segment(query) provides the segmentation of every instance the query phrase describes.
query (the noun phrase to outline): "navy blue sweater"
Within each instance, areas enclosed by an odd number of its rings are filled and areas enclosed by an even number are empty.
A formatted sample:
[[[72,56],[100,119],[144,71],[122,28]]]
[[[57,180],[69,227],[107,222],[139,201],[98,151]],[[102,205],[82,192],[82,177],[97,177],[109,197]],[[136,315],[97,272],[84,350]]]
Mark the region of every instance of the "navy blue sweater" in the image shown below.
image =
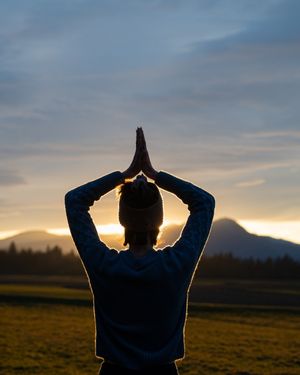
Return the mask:
[[[184,357],[184,332],[187,313],[188,294],[192,279],[209,234],[214,213],[215,203],[214,197],[209,193],[189,182],[163,171],[159,171],[154,182],[161,188],[174,194],[188,206],[190,214],[180,236],[174,244],[161,249],[153,249],[144,256],[136,258],[131,251],[125,249],[120,251],[109,248],[99,237],[88,209],[102,196],[124,182],[121,171],[116,171],[71,190],[65,196],[65,207],[70,230],[88,277],[93,296],[96,337],[96,356],[112,361],[131,369],[140,369],[146,366],[168,363]]]

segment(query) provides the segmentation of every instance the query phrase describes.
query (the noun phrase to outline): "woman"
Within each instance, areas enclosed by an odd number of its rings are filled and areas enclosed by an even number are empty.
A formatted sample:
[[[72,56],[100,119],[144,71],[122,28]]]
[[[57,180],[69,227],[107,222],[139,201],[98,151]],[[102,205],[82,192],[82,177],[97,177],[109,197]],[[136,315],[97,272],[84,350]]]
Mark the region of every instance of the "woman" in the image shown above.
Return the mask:
[[[66,212],[70,230],[88,277],[93,296],[96,337],[96,356],[103,359],[99,374],[104,375],[118,375],[179,374],[175,361],[184,357],[184,331],[187,312],[188,294],[195,270],[203,252],[211,227],[215,205],[214,197],[210,193],[191,183],[161,170],[155,170],[151,164],[142,127],[136,129],[136,150],[131,165],[124,172],[115,171],[67,192],[65,199]],[[125,230],[125,240],[124,245],[129,244],[129,248],[119,251],[109,248],[99,239],[95,226],[89,213],[89,208],[102,196],[117,187],[119,197],[119,219]],[[171,246],[160,249],[154,249],[163,219],[163,201],[158,187],[175,194],[183,203],[187,204],[190,214],[178,240]],[[141,170],[145,175],[138,176],[134,181],[125,181],[137,175]],[[148,182],[147,177],[155,181],[153,183]]]

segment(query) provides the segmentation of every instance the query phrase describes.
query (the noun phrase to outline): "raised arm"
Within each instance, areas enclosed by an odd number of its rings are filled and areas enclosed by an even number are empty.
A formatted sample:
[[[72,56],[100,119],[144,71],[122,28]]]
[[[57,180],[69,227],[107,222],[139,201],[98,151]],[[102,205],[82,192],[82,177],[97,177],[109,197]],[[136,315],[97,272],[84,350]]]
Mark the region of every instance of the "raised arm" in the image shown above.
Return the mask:
[[[172,247],[167,247],[166,251],[166,255],[170,257],[173,265],[177,264],[176,268],[180,268],[184,270],[193,272],[202,253],[210,231],[214,214],[215,204],[215,200],[212,195],[199,187],[178,177],[163,171],[157,171],[152,166],[148,152],[144,135],[142,130],[142,147],[143,151],[142,162],[142,170],[148,177],[153,179],[158,186],[176,195],[183,203],[187,204],[190,214],[179,238]]]
[[[141,171],[141,128],[136,128],[136,150],[132,161],[129,167],[124,172],[116,171],[103,176],[69,191],[65,196],[65,206],[67,218],[72,237],[85,267],[88,273],[94,268],[99,265],[104,255],[111,250],[100,240],[95,226],[89,212],[91,206],[104,195],[119,185],[125,182],[125,179],[133,177]]]
[[[214,214],[215,204],[215,199],[211,194],[192,183],[179,178],[164,171],[159,171],[156,176],[155,183],[160,187],[176,195],[184,203],[188,205],[188,209],[190,213],[186,223],[181,233],[179,238],[168,251],[170,256],[180,263],[181,263],[182,267],[193,272],[202,253],[209,235]]]
[[[121,171],[115,171],[93,181],[89,182],[70,191],[65,195],[65,206],[67,218],[72,237],[85,267],[88,273],[94,266],[99,265],[106,251],[110,251],[106,245],[100,240],[95,226],[89,212],[91,206],[104,195],[124,181],[124,177]]]

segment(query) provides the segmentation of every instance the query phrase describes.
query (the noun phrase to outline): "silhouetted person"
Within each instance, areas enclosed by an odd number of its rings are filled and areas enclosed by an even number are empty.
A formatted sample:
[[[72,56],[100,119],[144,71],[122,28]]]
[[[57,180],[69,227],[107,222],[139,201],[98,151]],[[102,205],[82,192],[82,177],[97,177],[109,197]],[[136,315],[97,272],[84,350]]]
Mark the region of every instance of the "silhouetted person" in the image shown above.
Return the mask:
[[[65,197],[66,212],[72,236],[78,250],[88,277],[93,296],[96,336],[96,356],[104,359],[99,374],[103,375],[156,374],[172,375],[178,373],[175,361],[184,357],[184,332],[187,310],[188,294],[192,279],[209,234],[214,213],[215,201],[212,195],[189,182],[163,171],[156,171],[151,164],[142,128],[136,128],[136,151],[130,167],[124,172],[116,171],[69,191]],[[99,239],[96,229],[89,213],[89,207],[102,196],[118,186],[119,206],[119,219],[125,230],[125,245],[129,244],[129,248],[119,251],[109,248]],[[163,219],[163,201],[158,187],[175,194],[183,203],[187,204],[190,214],[178,240],[171,246],[160,249],[154,249]],[[134,181],[124,181],[137,175],[141,170],[146,176],[138,175]],[[155,183],[148,182],[146,177],[152,179]]]

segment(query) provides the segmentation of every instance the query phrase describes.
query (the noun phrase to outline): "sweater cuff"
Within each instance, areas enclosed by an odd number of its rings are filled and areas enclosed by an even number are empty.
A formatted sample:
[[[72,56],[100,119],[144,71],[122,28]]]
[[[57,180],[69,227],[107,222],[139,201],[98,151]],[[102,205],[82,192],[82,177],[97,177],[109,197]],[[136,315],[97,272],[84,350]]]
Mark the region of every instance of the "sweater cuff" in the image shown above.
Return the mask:
[[[122,172],[120,171],[115,171],[111,173],[112,180],[113,180],[116,186],[120,184],[126,183],[125,182],[125,178]]]

